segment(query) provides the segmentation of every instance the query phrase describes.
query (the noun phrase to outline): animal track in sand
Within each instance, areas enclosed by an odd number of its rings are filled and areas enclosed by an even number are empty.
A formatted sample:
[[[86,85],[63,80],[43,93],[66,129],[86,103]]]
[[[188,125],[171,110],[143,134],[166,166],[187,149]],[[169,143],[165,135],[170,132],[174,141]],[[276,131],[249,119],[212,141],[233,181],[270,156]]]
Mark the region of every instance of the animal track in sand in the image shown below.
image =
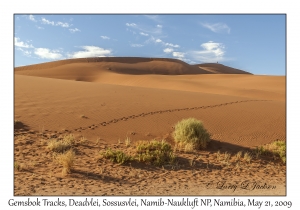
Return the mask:
[[[106,126],[110,124],[111,123],[116,123],[120,121],[126,121],[140,117],[144,117],[148,115],[162,114],[168,112],[184,111],[201,109],[212,108],[218,107],[225,106],[237,103],[241,103],[255,101],[271,101],[269,100],[246,100],[242,101],[237,101],[224,103],[220,104],[203,106],[195,107],[183,108],[168,110],[164,110],[154,111],[146,113],[142,113],[135,115],[128,116],[126,117],[122,117],[118,119],[113,119],[109,121],[106,121],[96,124],[91,125],[93,126],[81,127],[78,128],[72,130],[80,132],[83,130],[91,128],[93,129],[98,127],[99,126]]]

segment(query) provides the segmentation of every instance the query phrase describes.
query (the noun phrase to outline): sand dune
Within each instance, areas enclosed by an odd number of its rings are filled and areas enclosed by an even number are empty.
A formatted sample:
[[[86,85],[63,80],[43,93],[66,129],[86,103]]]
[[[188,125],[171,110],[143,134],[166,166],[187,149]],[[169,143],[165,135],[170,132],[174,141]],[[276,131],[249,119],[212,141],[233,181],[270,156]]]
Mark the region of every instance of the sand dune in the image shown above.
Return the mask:
[[[250,73],[240,70],[229,67],[219,64],[208,64],[190,65],[182,61],[176,59],[162,58],[147,58],[125,57],[104,57],[102,58],[92,58],[70,59],[52,62],[45,63],[26,66],[20,67],[15,68],[15,71],[34,70],[49,69],[59,67],[59,69],[62,70],[60,67],[67,68],[65,65],[72,65],[68,68],[75,68],[76,68],[78,64],[82,65],[88,63],[90,68],[97,71],[106,71],[106,70],[118,73],[138,75],[143,74],[153,74],[172,75],[195,74],[209,74],[213,73],[232,74],[250,74]]]
[[[130,137],[133,145],[137,140],[166,139],[169,143],[174,144],[172,134],[174,124],[184,118],[192,117],[202,120],[205,126],[212,135],[213,144],[210,149],[215,151],[219,149],[234,153],[242,149],[251,148],[269,143],[277,139],[286,140],[286,113],[285,76],[259,76],[219,64],[201,64],[192,66],[180,61],[172,59],[130,58],[91,58],[87,59],[71,59],[15,68],[15,119],[20,122],[15,130],[17,138],[14,145],[18,150],[15,154],[16,160],[23,161],[22,156],[30,157],[33,150],[40,150],[38,133],[43,133],[43,138],[74,133],[78,138],[82,136],[86,137],[90,146],[80,149],[82,156],[77,166],[81,170],[93,170],[96,175],[98,168],[87,165],[84,161],[90,161],[89,157],[82,154],[91,154],[99,151],[99,147],[93,146],[97,139],[101,138],[101,144],[105,147],[118,144],[120,140]],[[280,174],[273,177],[275,182],[283,186],[284,177]],[[168,175],[169,179],[178,182],[178,178],[184,178],[175,172]],[[194,194],[196,190],[191,182],[190,193],[182,188],[179,194]],[[154,194],[162,194],[167,185],[160,190],[154,189],[147,189]],[[47,188],[48,192],[40,189],[36,193],[48,195],[56,193]],[[17,190],[17,194],[27,193],[34,194],[28,188]],[[40,164],[51,165],[49,158],[45,158]],[[26,138],[35,139],[30,145],[26,145]],[[257,174],[257,178],[266,176],[262,170]],[[60,169],[53,166],[52,171],[58,174]],[[80,178],[70,178],[75,182],[82,178],[80,174]],[[203,194],[218,193],[214,191],[208,191]],[[141,194],[146,193],[138,190],[134,194]],[[113,170],[110,165],[106,165],[108,170]],[[107,190],[114,186],[107,184]],[[27,149],[21,153],[25,145]],[[25,140],[18,136],[25,136]],[[283,195],[285,192],[276,192]],[[44,173],[42,169],[39,173]]]
[[[72,59],[39,64],[28,66],[15,68],[15,74],[51,78],[79,81],[94,82],[108,84],[165,89],[198,92],[248,97],[256,97],[264,99],[267,97],[271,99],[285,100],[285,77],[267,76],[255,76],[241,70],[236,69],[219,64],[200,64],[196,66],[189,65],[181,61],[172,59],[128,58],[113,58],[99,58],[77,59]],[[216,73],[210,72],[207,69]]]

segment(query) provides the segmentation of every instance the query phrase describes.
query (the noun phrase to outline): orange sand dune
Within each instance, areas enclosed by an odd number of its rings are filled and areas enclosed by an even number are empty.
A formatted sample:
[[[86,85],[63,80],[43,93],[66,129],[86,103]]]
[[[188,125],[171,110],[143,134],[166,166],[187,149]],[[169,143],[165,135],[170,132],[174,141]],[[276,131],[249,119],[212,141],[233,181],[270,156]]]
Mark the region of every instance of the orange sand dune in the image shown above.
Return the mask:
[[[266,144],[278,139],[286,141],[286,103],[285,76],[258,76],[218,64],[203,64],[192,66],[174,59],[127,58],[89,58],[87,59],[71,59],[15,68],[14,93],[14,117],[18,122],[15,128],[15,161],[23,164],[34,163],[28,171],[15,171],[15,195],[245,195],[285,195],[285,166],[276,162],[261,160],[256,160],[250,163],[223,165],[217,158],[217,150],[225,151],[234,154],[239,151]],[[128,149],[124,144],[125,138],[130,138],[132,146],[137,140],[164,139],[174,145],[172,134],[176,122],[189,117],[200,119],[211,134],[211,141],[208,150],[190,154],[180,153],[181,167],[173,170],[152,168],[148,166],[120,166],[97,160],[97,155],[106,148]],[[61,169],[53,160],[53,154],[47,150],[47,143],[50,138],[56,138],[70,133],[74,134],[77,140],[84,136],[87,140],[76,145],[76,163],[70,176],[61,178]],[[240,189],[236,191],[213,189],[207,189],[207,183],[212,180],[217,181],[227,180],[233,183],[241,183],[246,180],[277,185],[276,190],[261,191],[263,190],[246,191]],[[196,157],[195,153],[199,156],[193,167],[189,161]]]
[[[170,135],[173,125],[182,118],[197,117],[205,122],[217,139],[235,144],[254,146],[272,141],[277,138],[285,139],[285,77],[261,76],[246,74],[203,74],[189,75],[191,69],[182,67],[189,65],[180,61],[168,59],[112,58],[90,58],[59,61],[16,68],[15,73],[15,113],[18,118],[33,129],[38,130],[42,127],[52,130],[76,130],[84,128],[86,135],[93,137],[100,135],[105,136],[108,141],[115,141],[126,136],[129,132],[133,131],[138,134],[133,139],[144,138],[146,133],[152,133],[156,136]],[[200,107],[209,106],[206,108],[186,111],[180,109]],[[207,64],[211,68],[216,68],[221,64]],[[185,73],[185,75],[164,75],[168,73]],[[93,128],[104,122],[109,126]],[[147,117],[138,118],[139,114],[146,114]],[[138,71],[151,74],[137,74]],[[88,119],[79,117],[84,114]],[[169,113],[168,110],[176,110]],[[117,124],[112,122],[118,120]]]
[[[231,95],[247,97],[256,97],[264,99],[266,97],[270,99],[285,100],[285,77],[267,76],[256,76],[247,74],[243,71],[224,66],[220,64],[199,64],[205,66],[202,68],[218,69],[218,72],[226,73],[228,74],[212,74],[206,70],[203,70],[195,66],[189,65],[181,61],[169,59],[125,58],[91,58],[87,59],[73,59],[46,63],[22,67],[15,68],[15,74],[33,76],[80,81],[95,82],[109,84],[165,89],[209,93],[227,95]]]
[[[102,58],[90,58],[70,59],[39,64],[32,65],[20,67],[15,68],[15,71],[33,70],[37,70],[53,68],[60,67],[64,65],[77,64],[84,64],[89,63],[95,65],[90,65],[90,67],[93,66],[95,70],[99,71],[108,70],[114,72],[125,74],[154,74],[171,75],[194,74],[209,74],[213,73],[234,74],[250,74],[250,73],[240,70],[229,67],[219,64],[208,64],[190,65],[182,61],[176,59],[162,58],[148,58],[126,57],[104,57]]]

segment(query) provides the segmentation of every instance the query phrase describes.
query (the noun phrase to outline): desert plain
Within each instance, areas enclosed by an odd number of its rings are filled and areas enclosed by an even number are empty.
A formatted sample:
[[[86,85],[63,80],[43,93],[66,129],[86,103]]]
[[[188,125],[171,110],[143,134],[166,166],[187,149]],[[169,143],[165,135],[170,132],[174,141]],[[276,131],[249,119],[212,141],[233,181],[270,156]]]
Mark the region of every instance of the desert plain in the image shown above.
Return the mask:
[[[19,67],[14,68],[14,192],[15,196],[62,195],[104,196],[121,195],[132,196],[183,195],[286,195],[286,164],[274,156],[266,155],[258,155],[253,152],[255,148],[272,143],[277,140],[286,141],[286,76],[256,75],[217,63],[190,65],[179,60],[162,58],[107,57],[105,58],[85,58],[64,60]],[[109,149],[130,152],[134,150],[136,143],[141,140],[149,141],[154,139],[163,140],[173,146],[176,159],[175,163],[158,166],[134,161],[122,164],[115,163],[99,155]],[[188,151],[176,150],[173,134],[175,123],[186,118],[195,118],[201,121],[211,135],[211,141],[206,149]],[[54,139],[61,139],[72,134],[76,142],[71,147],[75,152],[74,164],[68,174],[64,174],[62,165],[55,161],[55,153],[49,149],[49,142]],[[247,161],[236,156],[240,151],[251,154],[252,159]]]

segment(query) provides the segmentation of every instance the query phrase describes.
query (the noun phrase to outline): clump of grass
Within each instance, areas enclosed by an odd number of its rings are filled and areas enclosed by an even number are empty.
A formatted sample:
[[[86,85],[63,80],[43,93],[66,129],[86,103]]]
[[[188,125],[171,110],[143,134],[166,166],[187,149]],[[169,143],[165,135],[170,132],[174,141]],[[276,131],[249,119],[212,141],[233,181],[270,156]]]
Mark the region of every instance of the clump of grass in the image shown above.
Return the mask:
[[[64,136],[62,140],[53,139],[49,140],[48,144],[48,148],[52,151],[55,152],[59,152],[61,153],[65,151],[70,149],[74,143],[75,141],[75,139],[73,135],[71,134],[69,135]]]
[[[73,168],[75,157],[75,152],[71,149],[66,152],[61,154],[59,154],[55,156],[55,160],[63,167],[62,172],[63,175],[67,175],[67,174],[71,173],[71,169]]]
[[[160,141],[156,140],[153,140],[149,141],[141,141],[137,142],[136,147],[136,151],[137,155],[136,158],[139,162],[143,162],[151,164],[158,166],[161,166],[165,164],[172,164],[174,161],[176,157],[173,152],[171,145],[164,141],[164,140]]]
[[[286,161],[286,143],[285,141],[277,140],[269,144],[255,148],[257,149],[254,151],[260,155],[264,155],[278,157],[285,163]]]
[[[131,143],[131,139],[128,137],[126,137],[125,142],[125,146],[129,147]]]
[[[236,160],[240,160],[242,157],[243,153],[244,152],[240,151],[235,155]]]
[[[80,143],[85,144],[86,144],[88,140],[87,139],[86,137],[82,136],[79,140]]]
[[[219,149],[217,152],[217,160],[220,161],[221,159],[221,153]]]
[[[252,156],[250,152],[245,152],[244,155],[243,159],[249,163],[250,163],[253,157]]]
[[[224,154],[224,162],[228,163],[231,157],[231,154],[226,151]]]
[[[120,164],[123,164],[133,159],[132,158],[132,157],[128,155],[127,156],[124,152],[117,150],[111,150],[111,148],[108,148],[106,151],[101,153],[101,154],[104,158],[109,159],[113,162]]]
[[[187,118],[189,119],[184,119],[179,122],[175,125],[175,131],[174,129],[173,135],[175,142],[181,146],[183,146],[187,144],[192,144],[195,149],[205,149],[210,141],[210,135],[203,125],[202,122],[194,118]]]

